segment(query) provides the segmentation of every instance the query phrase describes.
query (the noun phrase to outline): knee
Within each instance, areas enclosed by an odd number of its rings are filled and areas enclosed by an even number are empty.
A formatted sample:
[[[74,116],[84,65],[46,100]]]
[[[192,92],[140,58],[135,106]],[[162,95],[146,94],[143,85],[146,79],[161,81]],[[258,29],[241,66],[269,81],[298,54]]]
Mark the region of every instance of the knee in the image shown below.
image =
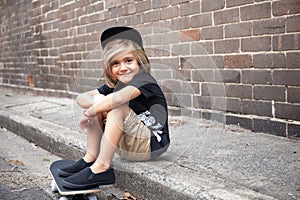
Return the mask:
[[[102,131],[104,126],[103,123],[104,123],[103,120],[105,119],[103,115],[101,114],[99,114],[97,115],[91,119],[92,121],[92,122],[88,128],[87,126],[88,133],[89,131],[90,130],[98,130],[102,129]]]
[[[121,119],[125,119],[126,117],[129,113],[129,107],[126,105],[122,105],[118,107],[113,109],[107,113],[107,119],[112,118]]]

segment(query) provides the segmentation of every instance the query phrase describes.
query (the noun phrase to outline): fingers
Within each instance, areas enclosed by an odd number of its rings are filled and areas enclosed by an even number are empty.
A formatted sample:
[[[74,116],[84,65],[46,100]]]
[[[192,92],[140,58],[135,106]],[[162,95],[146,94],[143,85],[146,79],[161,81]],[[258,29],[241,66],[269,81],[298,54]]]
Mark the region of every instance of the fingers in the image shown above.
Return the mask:
[[[80,120],[79,123],[79,125],[81,129],[85,129],[89,127],[93,124],[93,120],[89,118],[87,118],[83,116]]]

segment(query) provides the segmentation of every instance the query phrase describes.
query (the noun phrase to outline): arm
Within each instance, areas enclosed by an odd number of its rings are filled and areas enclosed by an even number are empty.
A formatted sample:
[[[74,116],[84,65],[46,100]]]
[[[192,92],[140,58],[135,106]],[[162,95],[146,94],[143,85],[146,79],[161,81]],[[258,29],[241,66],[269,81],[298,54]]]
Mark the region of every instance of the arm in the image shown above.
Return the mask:
[[[116,92],[115,92],[103,97],[104,98],[99,98],[96,102],[85,111],[85,115],[88,116],[94,116],[99,113],[106,112],[107,112],[121,105],[126,103],[132,99],[136,98],[137,97],[141,94],[140,90],[133,86],[127,86],[122,89]]]
[[[105,96],[101,94],[97,91],[99,90],[93,90],[83,93],[79,94],[76,99],[77,104],[81,107],[85,109],[87,109],[93,105],[96,99],[98,99],[102,97],[104,97]]]
[[[99,93],[97,89],[95,90],[93,90],[79,94],[76,99],[77,104],[82,108],[84,109],[88,109],[89,108],[99,99],[103,97],[104,97],[104,95]],[[81,118],[79,122],[79,126],[84,129],[84,128],[88,128],[93,122],[93,120],[91,120],[91,117],[86,115],[86,110],[83,112],[83,116]]]

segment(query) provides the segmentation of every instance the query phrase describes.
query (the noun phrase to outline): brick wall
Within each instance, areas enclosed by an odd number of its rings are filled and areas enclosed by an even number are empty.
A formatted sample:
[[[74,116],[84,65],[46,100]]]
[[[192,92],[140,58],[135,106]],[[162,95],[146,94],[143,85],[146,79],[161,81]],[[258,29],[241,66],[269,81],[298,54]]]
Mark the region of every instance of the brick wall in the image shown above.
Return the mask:
[[[135,27],[143,34],[146,50],[152,64],[152,74],[156,77],[163,88],[169,104],[171,115],[186,115],[216,120],[229,124],[236,124],[252,130],[266,132],[281,136],[300,137],[300,22],[300,0],[294,0],[143,0],[17,0],[1,0],[0,5],[0,85],[28,91],[40,94],[67,96],[94,88],[103,82],[100,58],[102,51],[99,44],[99,36],[105,28],[116,25],[126,25]]]

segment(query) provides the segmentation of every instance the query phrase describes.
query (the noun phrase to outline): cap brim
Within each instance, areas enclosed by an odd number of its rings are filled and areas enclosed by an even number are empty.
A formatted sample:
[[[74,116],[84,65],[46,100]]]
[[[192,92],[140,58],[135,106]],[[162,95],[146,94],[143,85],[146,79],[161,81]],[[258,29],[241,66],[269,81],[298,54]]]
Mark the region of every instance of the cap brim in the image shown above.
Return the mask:
[[[110,41],[117,39],[127,39],[137,43],[144,51],[143,46],[142,38],[139,32],[133,28],[124,26],[116,26],[118,27],[114,27],[106,29],[102,34],[100,40],[101,38],[101,45],[103,49]]]

